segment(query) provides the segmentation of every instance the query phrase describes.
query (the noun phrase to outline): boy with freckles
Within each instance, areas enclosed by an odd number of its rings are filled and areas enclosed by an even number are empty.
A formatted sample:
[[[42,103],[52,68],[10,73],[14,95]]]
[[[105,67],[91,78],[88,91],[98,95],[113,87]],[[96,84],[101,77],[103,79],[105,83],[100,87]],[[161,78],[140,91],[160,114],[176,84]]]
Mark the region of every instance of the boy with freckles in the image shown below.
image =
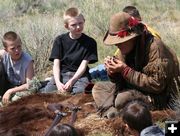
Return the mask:
[[[92,38],[83,33],[84,25],[85,21],[84,16],[79,12],[80,11],[76,8],[73,7],[66,10],[63,17],[64,19],[64,26],[68,31],[67,33],[59,35],[55,40],[53,46],[49,60],[54,62],[53,63],[53,68],[54,82],[50,81],[45,88],[41,89],[41,91],[45,93],[48,92],[53,92],[57,90],[58,93],[64,93],[75,94],[83,92],[85,88],[89,83],[90,81],[90,77],[88,64],[91,64],[97,62],[98,58],[97,57],[97,46],[96,41]]]

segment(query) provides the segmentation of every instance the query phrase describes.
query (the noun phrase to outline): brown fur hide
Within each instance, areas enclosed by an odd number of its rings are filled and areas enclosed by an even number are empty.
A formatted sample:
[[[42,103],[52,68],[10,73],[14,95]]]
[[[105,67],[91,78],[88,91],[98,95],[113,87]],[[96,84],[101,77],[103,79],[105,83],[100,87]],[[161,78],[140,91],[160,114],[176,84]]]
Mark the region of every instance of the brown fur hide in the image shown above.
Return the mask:
[[[39,136],[44,135],[50,126],[53,121],[55,114],[51,111],[49,111],[46,107],[48,103],[54,103],[67,104],[71,103],[81,107],[82,108],[77,114],[77,119],[74,125],[77,128],[82,129],[87,136],[88,133],[105,132],[109,132],[115,135],[129,135],[129,131],[125,129],[125,125],[120,117],[112,119],[107,119],[101,118],[97,115],[94,101],[91,94],[80,94],[72,96],[63,96],[59,94],[36,94],[34,95],[28,96],[10,104],[6,107],[0,109],[0,135],[4,136],[11,130],[15,128],[20,128],[29,133],[33,136]],[[153,111],[152,114],[154,122],[159,120],[163,121],[174,116],[174,112],[170,111]],[[68,123],[70,120],[70,112],[65,111],[68,115],[62,119],[60,123]]]

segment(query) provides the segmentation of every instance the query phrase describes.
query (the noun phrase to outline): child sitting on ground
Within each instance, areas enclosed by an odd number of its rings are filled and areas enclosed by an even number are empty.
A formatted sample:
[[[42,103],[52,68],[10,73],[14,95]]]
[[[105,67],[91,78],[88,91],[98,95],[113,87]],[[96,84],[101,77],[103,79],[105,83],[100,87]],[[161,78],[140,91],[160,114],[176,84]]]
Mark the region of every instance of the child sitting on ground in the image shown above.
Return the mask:
[[[68,93],[75,94],[83,92],[90,81],[90,77],[88,64],[91,64],[97,62],[98,58],[97,57],[97,46],[96,41],[92,38],[83,33],[84,25],[85,21],[84,17],[79,11],[77,8],[72,7],[72,8],[67,9],[64,14],[64,24],[65,28],[70,32],[68,32],[57,37],[56,38],[54,42],[51,54],[49,60],[54,62],[53,63],[53,71],[54,79],[48,83],[46,87],[41,89],[41,92],[52,92],[58,90],[58,93]]]
[[[13,96],[19,92],[26,91],[24,90],[28,89],[28,84],[27,82],[33,78],[34,74],[33,62],[32,58],[29,54],[22,51],[22,44],[21,39],[19,36],[19,35],[12,31],[8,31],[10,32],[5,33],[2,39],[2,44],[3,42],[4,49],[0,50],[0,94],[2,101],[3,104],[8,104]]]

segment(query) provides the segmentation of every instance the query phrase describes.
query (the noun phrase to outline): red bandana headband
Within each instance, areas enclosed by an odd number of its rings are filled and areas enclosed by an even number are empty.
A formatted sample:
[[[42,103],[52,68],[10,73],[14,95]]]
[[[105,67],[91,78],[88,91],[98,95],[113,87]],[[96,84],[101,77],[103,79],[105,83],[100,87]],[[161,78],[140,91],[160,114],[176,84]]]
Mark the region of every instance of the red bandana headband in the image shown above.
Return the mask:
[[[128,21],[128,28],[124,29],[124,28],[119,31],[120,32],[112,33],[109,34],[114,36],[117,35],[117,36],[122,38],[127,36],[131,34],[130,33],[132,29],[133,28],[137,26],[140,22],[140,21],[133,17],[130,17]]]

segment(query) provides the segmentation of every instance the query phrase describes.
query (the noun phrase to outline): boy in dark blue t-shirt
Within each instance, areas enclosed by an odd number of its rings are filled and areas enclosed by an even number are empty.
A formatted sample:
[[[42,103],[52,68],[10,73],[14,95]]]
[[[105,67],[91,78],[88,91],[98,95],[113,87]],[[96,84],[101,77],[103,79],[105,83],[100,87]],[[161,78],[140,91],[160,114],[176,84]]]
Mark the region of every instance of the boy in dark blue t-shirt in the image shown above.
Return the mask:
[[[59,93],[66,93],[68,92],[72,94],[83,92],[85,88],[89,83],[90,81],[90,77],[88,64],[91,64],[97,62],[98,58],[97,57],[97,46],[96,41],[92,38],[82,33],[84,26],[85,21],[84,17],[79,11],[77,8],[70,8],[65,11],[64,16],[64,24],[65,28],[70,32],[57,36],[55,40],[53,46],[51,54],[49,60],[54,62],[53,68],[54,82],[53,81],[49,82],[45,88],[43,90],[44,92],[48,92],[54,90],[58,90]]]

